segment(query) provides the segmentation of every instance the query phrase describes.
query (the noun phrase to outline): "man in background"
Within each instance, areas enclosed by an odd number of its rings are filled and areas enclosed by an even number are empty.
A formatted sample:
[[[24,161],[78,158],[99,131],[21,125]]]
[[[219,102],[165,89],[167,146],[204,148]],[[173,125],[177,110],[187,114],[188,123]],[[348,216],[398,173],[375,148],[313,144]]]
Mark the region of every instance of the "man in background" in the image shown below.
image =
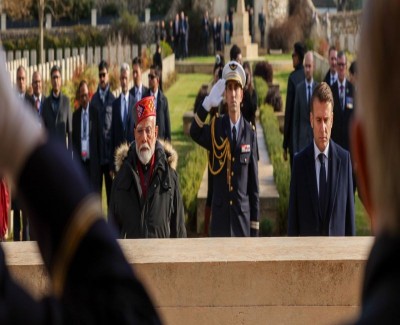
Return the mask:
[[[110,160],[112,164],[112,170],[115,171],[115,151],[122,143],[127,142],[128,144],[133,141],[133,136],[135,121],[135,115],[133,110],[135,102],[134,98],[129,91],[130,69],[128,63],[122,63],[120,69],[120,77],[121,95],[113,102],[112,109],[112,114],[111,139],[111,153]]]
[[[332,87],[335,82],[336,82],[338,77],[337,72],[337,51],[335,46],[331,46],[329,49],[328,54],[329,66],[330,66],[325,76],[324,81],[325,82]]]
[[[103,187],[103,178],[104,180],[107,198],[107,203],[109,203],[112,183],[112,161],[110,161],[111,153],[111,134],[110,136],[112,120],[112,104],[115,98],[110,89],[108,70],[108,65],[106,61],[102,60],[99,64],[98,68],[99,74],[99,85],[97,91],[93,96],[90,103],[96,108],[99,117],[100,139],[100,150],[99,157],[100,163],[99,186],[101,190]]]
[[[293,135],[292,139],[293,145],[293,150],[294,154],[298,153],[311,143],[313,138],[313,134],[310,122],[310,113],[312,93],[317,85],[313,78],[314,67],[313,52],[306,52],[304,63],[305,79],[301,82],[300,82],[296,89],[293,117]]]
[[[158,127],[158,139],[159,139],[171,142],[171,132],[170,117],[169,110],[168,101],[164,94],[159,88],[160,70],[155,66],[151,66],[150,71],[148,76],[149,80],[149,90],[147,96],[154,96],[155,107],[157,112],[156,117],[156,124]]]
[[[132,68],[132,73],[133,77],[134,85],[130,90],[130,92],[134,99],[134,104],[139,101],[147,94],[148,90],[148,88],[143,85],[142,80],[142,75],[141,60],[138,56],[133,59]]]
[[[304,51],[304,46],[298,42],[294,44],[294,50],[292,54],[292,59],[294,71],[291,72],[288,79],[287,90],[286,102],[285,109],[284,132],[283,147],[283,157],[286,162],[288,159],[288,152],[290,165],[292,168],[293,158],[293,145],[292,141],[293,135],[293,115],[296,93],[296,88],[299,83],[305,79],[304,66],[303,67]]]
[[[61,68],[56,65],[51,68],[51,83],[52,87],[50,95],[45,100],[43,104],[42,115],[43,124],[51,136],[62,142],[67,149],[71,152],[71,160],[72,158],[72,112],[70,108],[70,99],[62,93],[61,88],[62,85]]]

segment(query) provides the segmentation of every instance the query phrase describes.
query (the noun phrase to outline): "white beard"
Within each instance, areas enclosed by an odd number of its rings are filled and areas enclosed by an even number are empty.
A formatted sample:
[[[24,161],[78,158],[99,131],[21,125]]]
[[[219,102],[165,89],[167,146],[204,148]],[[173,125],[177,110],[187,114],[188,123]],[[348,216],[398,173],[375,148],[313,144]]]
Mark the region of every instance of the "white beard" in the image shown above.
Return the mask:
[[[144,165],[148,164],[154,153],[154,149],[153,149],[146,143],[145,143],[140,146],[139,148],[137,144],[136,145],[136,152],[139,159],[143,165]],[[140,150],[143,149],[146,148],[146,150]]]

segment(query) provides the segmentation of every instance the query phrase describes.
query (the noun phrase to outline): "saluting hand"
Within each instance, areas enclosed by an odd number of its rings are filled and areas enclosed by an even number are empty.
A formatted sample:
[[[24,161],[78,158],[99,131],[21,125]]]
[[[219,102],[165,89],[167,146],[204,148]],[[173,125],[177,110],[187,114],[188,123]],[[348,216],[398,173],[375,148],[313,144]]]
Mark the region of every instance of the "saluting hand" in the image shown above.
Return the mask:
[[[205,97],[205,98],[202,104],[203,107],[208,113],[212,107],[218,107],[221,102],[223,98],[222,96],[225,90],[225,81],[224,79],[220,79],[212,88],[209,95]]]

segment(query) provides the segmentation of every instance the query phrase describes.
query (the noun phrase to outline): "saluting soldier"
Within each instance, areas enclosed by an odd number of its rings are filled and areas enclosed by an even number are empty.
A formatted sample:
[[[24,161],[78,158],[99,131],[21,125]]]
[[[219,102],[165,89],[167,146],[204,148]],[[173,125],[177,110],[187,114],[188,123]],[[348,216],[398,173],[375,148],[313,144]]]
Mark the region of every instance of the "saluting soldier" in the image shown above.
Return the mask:
[[[210,171],[213,175],[214,188],[212,204],[211,237],[258,236],[259,228],[259,196],[258,171],[256,145],[256,135],[254,129],[241,115],[240,107],[243,97],[243,88],[246,82],[245,71],[238,62],[232,61],[225,65],[222,74],[223,78],[214,85],[209,94],[204,100],[202,106],[197,111],[191,127],[190,133],[193,140],[211,152],[211,158],[209,164]],[[224,91],[229,114],[213,117],[209,125],[204,123],[211,107],[215,107],[219,105],[223,97]]]

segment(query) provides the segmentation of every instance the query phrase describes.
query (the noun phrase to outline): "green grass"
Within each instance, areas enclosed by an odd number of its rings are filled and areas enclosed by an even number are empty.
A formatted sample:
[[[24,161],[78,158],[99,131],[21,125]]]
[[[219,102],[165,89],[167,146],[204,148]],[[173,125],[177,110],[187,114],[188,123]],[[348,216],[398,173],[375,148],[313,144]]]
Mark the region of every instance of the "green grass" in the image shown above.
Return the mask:
[[[285,235],[287,231],[287,220],[289,200],[290,170],[289,164],[283,160],[283,154],[282,145],[283,137],[279,130],[279,124],[276,116],[273,111],[273,108],[269,105],[262,105],[260,108],[260,121],[262,125],[264,133],[264,137],[266,140],[266,144],[273,167],[273,174],[279,195],[278,211],[277,230],[278,234]]]
[[[194,57],[190,57],[186,59],[182,62],[200,63],[205,63],[214,64],[215,60],[215,56],[196,56]]]
[[[284,54],[279,54],[273,55],[269,54],[265,56],[265,59],[270,62],[279,61],[291,61],[292,59],[291,54],[289,53],[282,53]]]

